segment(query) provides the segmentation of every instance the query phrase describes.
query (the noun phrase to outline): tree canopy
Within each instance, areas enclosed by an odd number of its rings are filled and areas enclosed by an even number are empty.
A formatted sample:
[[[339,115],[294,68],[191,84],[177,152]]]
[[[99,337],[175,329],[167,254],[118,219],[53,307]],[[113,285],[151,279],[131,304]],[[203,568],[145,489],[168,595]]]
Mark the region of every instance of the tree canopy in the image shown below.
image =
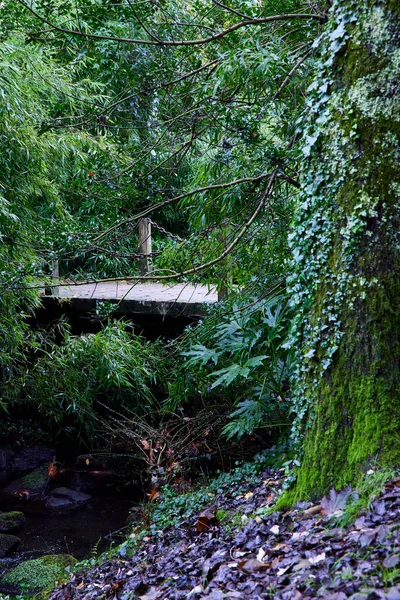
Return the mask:
[[[394,34],[399,16],[395,2],[337,0],[309,2],[294,0],[259,3],[253,0],[180,2],[87,0],[83,2],[2,0],[0,20],[0,130],[2,151],[0,161],[1,381],[3,410],[25,402],[49,411],[58,425],[63,420],[57,410],[69,412],[82,424],[81,410],[91,414],[98,398],[122,396],[122,406],[136,407],[138,397],[151,412],[157,409],[150,387],[156,379],[165,392],[161,411],[184,411],[188,399],[213,407],[216,398],[229,417],[222,430],[226,436],[245,436],[257,431],[291,429],[292,466],[303,463],[296,495],[351,481],[373,459],[391,462],[398,456],[397,417],[398,364],[386,356],[397,356],[397,252],[395,224],[398,208],[398,40]],[[137,225],[142,217],[151,217],[155,230],[150,280],[203,282],[230,291],[224,303],[169,349],[136,345],[120,324],[109,325],[91,341],[72,339],[64,325],[62,334],[32,331],[26,318],[40,304],[39,291],[54,259],[59,262],[61,277],[75,281],[117,278],[139,281]],[[91,355],[99,368],[90,372],[90,390],[75,408]],[[60,387],[49,385],[49,373],[67,374]],[[139,370],[135,386],[128,369]]]

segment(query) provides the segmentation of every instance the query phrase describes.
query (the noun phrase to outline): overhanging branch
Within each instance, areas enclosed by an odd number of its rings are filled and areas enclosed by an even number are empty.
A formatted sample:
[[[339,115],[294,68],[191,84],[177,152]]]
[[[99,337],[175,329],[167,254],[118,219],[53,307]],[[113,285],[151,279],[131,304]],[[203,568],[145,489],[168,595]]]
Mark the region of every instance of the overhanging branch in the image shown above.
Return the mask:
[[[122,37],[87,33],[58,26],[41,15],[34,9],[22,0],[17,0],[17,2],[29,11],[38,19],[56,31],[66,34],[92,39],[114,41],[122,43],[143,45],[164,46],[186,46],[201,45],[216,41],[237,30],[244,27],[259,25],[270,22],[298,19],[315,19],[322,22],[326,21],[326,16],[313,13],[299,13],[275,15],[261,18],[247,19],[237,23],[224,30],[216,33],[208,37],[194,40],[175,40],[177,41],[155,39],[149,40],[137,38],[126,38]]]

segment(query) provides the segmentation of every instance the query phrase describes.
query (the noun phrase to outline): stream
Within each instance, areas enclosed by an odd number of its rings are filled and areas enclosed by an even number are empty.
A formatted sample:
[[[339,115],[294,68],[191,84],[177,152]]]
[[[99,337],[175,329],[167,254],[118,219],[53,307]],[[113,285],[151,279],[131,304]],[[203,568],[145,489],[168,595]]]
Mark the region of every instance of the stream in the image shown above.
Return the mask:
[[[8,477],[1,485],[0,494],[0,517],[13,511],[22,512],[25,518],[23,524],[8,531],[3,529],[7,535],[17,536],[20,541],[18,548],[7,552],[5,557],[0,558],[0,580],[5,572],[24,561],[52,554],[66,554],[74,556],[78,561],[97,556],[108,549],[111,545],[120,543],[124,540],[129,529],[129,513],[135,501],[122,491],[121,482],[114,484],[109,479],[106,487],[100,487],[91,483],[98,483],[97,471],[71,471],[69,479],[51,480],[46,476],[41,490],[40,470],[47,475],[49,451],[45,448],[32,448],[17,452],[3,451],[3,456],[10,456],[10,468],[21,468],[29,465],[37,467],[33,471],[16,479]],[[74,501],[72,505],[50,506],[49,501],[60,502],[60,496],[53,496],[58,493],[70,493]],[[31,494],[27,496],[26,482],[31,482]],[[91,485],[90,489],[82,492],[79,485]],[[22,492],[13,492],[13,485]],[[61,501],[65,503],[65,497],[61,495]],[[80,460],[85,464],[90,461]],[[34,479],[31,474],[36,474]]]
[[[101,497],[93,497],[86,506],[66,512],[56,513],[43,510],[33,510],[29,508],[24,511],[26,521],[17,534],[21,541],[18,551],[10,558],[0,559],[0,564],[9,564],[10,560],[14,563],[48,554],[71,554],[79,560],[98,554],[106,550],[112,542],[121,543],[127,528],[126,522],[132,502],[111,497]],[[22,509],[18,502],[17,510]]]

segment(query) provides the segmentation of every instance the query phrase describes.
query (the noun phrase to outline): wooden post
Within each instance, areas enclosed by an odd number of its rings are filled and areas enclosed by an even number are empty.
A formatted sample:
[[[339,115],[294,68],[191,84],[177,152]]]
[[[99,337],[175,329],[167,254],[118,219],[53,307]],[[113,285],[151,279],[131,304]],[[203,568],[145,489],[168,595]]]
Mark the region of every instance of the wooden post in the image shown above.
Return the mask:
[[[59,264],[58,260],[52,260],[50,264],[51,270],[51,276],[54,280],[55,279],[59,280]],[[58,286],[56,287],[52,287],[52,295],[57,296],[58,296],[59,291],[59,287]]]
[[[148,273],[150,269],[152,248],[151,229],[151,220],[148,218],[142,218],[139,222],[139,230],[140,252],[144,257],[140,259],[140,275],[144,276]]]
[[[46,265],[45,266],[47,273],[49,273],[52,279],[59,279],[59,265],[58,260],[54,259],[56,260],[52,260]],[[45,295],[52,295],[57,296],[59,291],[59,287],[57,286],[49,286],[51,287],[46,286],[45,289]]]

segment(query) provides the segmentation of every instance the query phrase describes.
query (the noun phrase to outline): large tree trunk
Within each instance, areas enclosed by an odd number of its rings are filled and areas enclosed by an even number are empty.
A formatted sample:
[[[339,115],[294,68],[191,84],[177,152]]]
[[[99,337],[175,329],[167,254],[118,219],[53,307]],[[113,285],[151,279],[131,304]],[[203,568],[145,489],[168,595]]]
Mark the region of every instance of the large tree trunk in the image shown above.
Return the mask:
[[[305,152],[307,158],[301,204],[293,235],[294,274],[289,284],[299,313],[294,338],[297,355],[294,401],[297,414],[295,434],[301,440],[304,435],[304,453],[295,490],[296,498],[323,492],[330,486],[340,486],[354,481],[374,460],[384,464],[400,463],[400,109],[400,28],[398,0],[342,0],[333,4],[328,29],[320,39],[321,60],[310,109],[312,121],[307,134]]]

